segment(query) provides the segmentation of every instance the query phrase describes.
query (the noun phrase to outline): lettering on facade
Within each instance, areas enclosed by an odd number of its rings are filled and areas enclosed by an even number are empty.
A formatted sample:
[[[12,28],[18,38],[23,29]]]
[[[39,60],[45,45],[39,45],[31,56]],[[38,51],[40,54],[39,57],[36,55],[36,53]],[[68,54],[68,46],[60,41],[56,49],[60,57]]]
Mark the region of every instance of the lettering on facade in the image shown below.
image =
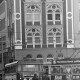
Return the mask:
[[[56,60],[56,64],[77,64],[75,63],[80,64],[80,60],[79,59],[77,60],[74,59],[70,60]]]

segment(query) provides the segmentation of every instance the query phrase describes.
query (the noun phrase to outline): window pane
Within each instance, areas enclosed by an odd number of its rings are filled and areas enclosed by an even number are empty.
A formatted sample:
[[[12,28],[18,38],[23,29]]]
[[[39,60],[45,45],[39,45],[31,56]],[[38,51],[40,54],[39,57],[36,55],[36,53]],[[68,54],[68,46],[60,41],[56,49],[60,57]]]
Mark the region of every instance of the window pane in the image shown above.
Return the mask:
[[[61,25],[61,21],[55,21],[55,25]]]
[[[40,43],[40,37],[35,37],[35,43]]]
[[[53,58],[52,54],[48,54],[47,58]]]
[[[27,37],[27,43],[32,43],[32,37]]]
[[[59,32],[55,34],[58,36],[60,36],[62,34]]]
[[[34,14],[34,21],[40,21],[40,14]]]
[[[37,55],[37,58],[42,58],[42,55],[38,54],[40,55]]]
[[[47,35],[52,36],[53,36],[53,33],[50,33]]]
[[[26,22],[26,25],[31,26],[32,24],[32,22]]]
[[[52,14],[48,14],[48,20],[52,20]]]
[[[53,21],[48,21],[48,25],[53,25]]]
[[[27,36],[32,36],[32,33],[28,33]]]
[[[27,14],[26,17],[26,21],[32,21],[32,14]]]
[[[34,25],[37,25],[35,26],[40,25],[40,14],[34,14]]]
[[[53,43],[53,37],[48,37],[48,43]]]
[[[56,37],[56,43],[61,43],[61,38],[60,37]]]
[[[38,21],[34,22],[35,27],[36,26],[39,26],[40,25],[40,21]]]
[[[55,20],[60,20],[60,14],[55,14]]]
[[[23,71],[33,71],[31,72],[35,71],[38,71],[38,65],[23,65]]]
[[[32,24],[32,14],[27,14],[26,17],[26,25],[31,26]]]
[[[35,36],[40,36],[40,34],[38,33],[36,33]]]
[[[48,10],[48,13],[52,13],[52,10]]]

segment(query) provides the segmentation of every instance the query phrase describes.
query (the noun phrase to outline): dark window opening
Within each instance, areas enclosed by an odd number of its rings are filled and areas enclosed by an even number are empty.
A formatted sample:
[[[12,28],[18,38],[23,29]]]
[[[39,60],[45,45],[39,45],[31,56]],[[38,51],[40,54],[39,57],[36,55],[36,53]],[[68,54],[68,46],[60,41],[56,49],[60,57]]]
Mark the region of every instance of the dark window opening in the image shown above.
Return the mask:
[[[32,26],[32,22],[26,22],[27,26]]]
[[[48,20],[52,20],[52,14],[48,14]]]
[[[60,20],[60,14],[55,14],[55,20]]]

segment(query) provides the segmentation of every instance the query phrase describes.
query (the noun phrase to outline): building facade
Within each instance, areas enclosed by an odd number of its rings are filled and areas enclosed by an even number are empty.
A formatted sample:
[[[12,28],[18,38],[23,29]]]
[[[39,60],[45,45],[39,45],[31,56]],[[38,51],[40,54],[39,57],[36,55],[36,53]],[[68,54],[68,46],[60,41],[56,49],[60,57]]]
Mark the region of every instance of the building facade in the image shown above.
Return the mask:
[[[79,0],[77,0],[75,3],[75,0],[22,0],[14,0],[14,22],[15,30],[14,28],[15,34],[14,32],[15,36],[14,35],[15,39],[15,59],[18,60],[23,59],[26,55],[26,58],[40,58],[44,59],[44,62],[48,61],[47,60],[47,58],[57,58],[59,54],[63,56],[63,57],[79,57],[79,47],[80,49],[79,40],[79,14],[79,4],[80,4]],[[78,53],[78,56],[77,55]]]
[[[3,62],[5,62],[5,64],[13,61],[13,57],[15,60],[20,60],[29,58],[36,59],[42,59],[44,63],[50,62],[52,60],[68,58],[79,58],[80,56],[80,17],[80,0],[2,0],[0,3],[0,54],[0,61],[1,65],[0,66],[0,70],[4,69],[3,68]],[[2,73],[2,72],[0,73],[1,75]],[[3,60],[2,58],[3,56]],[[15,58],[14,57],[15,55]]]
[[[80,26],[79,28],[80,20],[80,1],[78,0],[74,1],[76,0],[7,0],[3,0],[3,1],[0,5],[1,5],[0,8],[2,9],[1,11],[0,18],[0,23],[2,23],[1,21],[4,20],[3,24],[0,24],[4,26],[0,26],[1,29],[0,34],[1,32],[0,36],[6,36],[5,41],[7,45],[6,47],[10,47],[14,46],[15,48],[15,60],[21,60],[24,58],[30,58],[43,59],[44,63],[45,62],[49,61],[47,60],[53,58],[55,59],[59,57],[69,58],[73,58],[75,57],[79,58],[80,52],[79,50],[80,46]],[[5,4],[4,9],[1,7],[3,3]]]

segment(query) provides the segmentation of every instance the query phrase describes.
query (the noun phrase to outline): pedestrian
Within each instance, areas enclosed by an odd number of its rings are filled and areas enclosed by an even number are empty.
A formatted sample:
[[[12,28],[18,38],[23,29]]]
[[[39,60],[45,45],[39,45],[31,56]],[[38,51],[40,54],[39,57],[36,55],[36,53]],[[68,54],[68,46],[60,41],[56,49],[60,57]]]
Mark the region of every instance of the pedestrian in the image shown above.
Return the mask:
[[[34,74],[33,78],[31,79],[34,80],[39,80],[37,74]]]
[[[44,75],[43,73],[42,80],[50,80],[49,76],[47,76],[49,75],[45,73]]]

